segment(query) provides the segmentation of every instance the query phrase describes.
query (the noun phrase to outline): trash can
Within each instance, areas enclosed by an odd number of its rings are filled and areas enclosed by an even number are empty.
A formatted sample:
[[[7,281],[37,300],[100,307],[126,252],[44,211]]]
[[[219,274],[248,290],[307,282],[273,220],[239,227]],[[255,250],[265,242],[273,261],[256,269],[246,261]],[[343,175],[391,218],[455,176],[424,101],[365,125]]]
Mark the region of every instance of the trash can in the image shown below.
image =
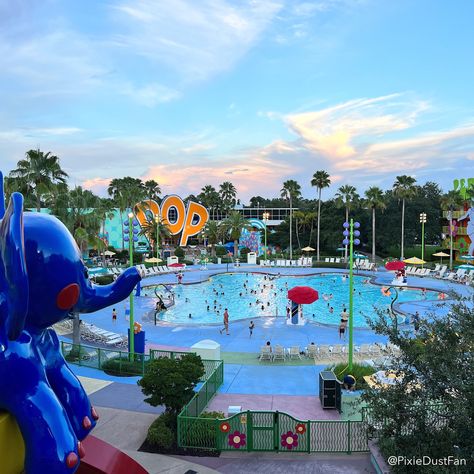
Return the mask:
[[[319,375],[319,396],[322,408],[325,409],[334,409],[341,410],[341,385],[334,372],[330,371],[321,371]]]
[[[222,261],[221,257],[218,257],[217,259],[217,263],[220,264],[222,263]]]

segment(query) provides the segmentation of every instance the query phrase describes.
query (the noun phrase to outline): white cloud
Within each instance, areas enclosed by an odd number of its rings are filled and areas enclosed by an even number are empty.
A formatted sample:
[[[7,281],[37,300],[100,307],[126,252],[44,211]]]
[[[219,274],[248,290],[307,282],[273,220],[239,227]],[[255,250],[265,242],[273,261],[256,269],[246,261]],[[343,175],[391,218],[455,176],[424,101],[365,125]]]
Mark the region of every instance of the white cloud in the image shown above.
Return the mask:
[[[181,80],[188,82],[206,79],[231,68],[240,60],[259,39],[262,33],[282,7],[280,2],[269,0],[246,2],[238,4],[221,0],[204,0],[197,2],[189,0],[168,0],[164,1],[146,0],[128,0],[120,3],[114,7],[118,19],[121,23],[123,32],[115,36],[114,44],[144,56],[159,64],[166,65],[176,72]]]
[[[177,99],[182,96],[179,91],[169,88],[161,84],[156,83],[152,83],[141,87],[135,87],[130,84],[128,84],[120,89],[120,92],[132,98],[133,100],[142,105],[153,108],[159,104],[169,102]]]

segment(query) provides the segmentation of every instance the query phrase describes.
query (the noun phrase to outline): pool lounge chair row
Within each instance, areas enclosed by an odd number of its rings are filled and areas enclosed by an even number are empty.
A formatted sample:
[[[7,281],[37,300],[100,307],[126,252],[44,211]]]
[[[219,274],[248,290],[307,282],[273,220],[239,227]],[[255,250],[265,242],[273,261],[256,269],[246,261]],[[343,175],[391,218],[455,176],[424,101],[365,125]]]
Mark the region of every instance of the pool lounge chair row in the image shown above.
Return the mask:
[[[88,323],[81,324],[81,338],[89,342],[104,344],[108,346],[111,346],[123,348],[127,347],[128,343],[128,338],[126,336],[99,328],[93,325]]]
[[[344,259],[340,257],[325,257],[324,263],[344,263]]]
[[[370,260],[364,259],[356,259],[354,263],[354,269],[370,271],[372,271],[376,270],[376,264],[369,261]]]
[[[445,280],[463,283],[470,284],[474,282],[474,270],[463,269],[459,269],[446,273],[448,271],[446,265],[442,265],[436,264],[435,268],[433,271],[434,277]]]
[[[405,271],[407,275],[423,277],[427,276],[431,276],[432,272],[429,268],[424,268],[409,266],[411,267],[406,267]]]
[[[347,358],[347,350],[346,346],[342,344],[326,345],[315,345],[311,344],[306,347],[303,354],[308,358],[312,358],[316,361],[324,359],[343,359]],[[302,359],[302,352],[299,346],[293,346],[286,349],[282,345],[277,345],[273,348],[266,346],[262,346],[259,357],[260,361],[264,360],[271,361],[284,360],[297,358]],[[355,357],[363,358],[389,356],[394,356],[399,354],[400,350],[398,347],[390,343],[386,345],[375,343],[373,344],[363,344],[354,348],[354,353]]]
[[[293,346],[286,349],[280,345],[276,345],[273,347],[265,345],[261,347],[259,358],[260,361],[265,360],[271,361],[282,360],[284,361],[288,359],[297,358],[302,359],[301,351],[299,346]]]
[[[266,260],[268,261],[262,260],[260,262],[260,266],[273,267],[312,267],[312,257],[303,257],[297,260],[278,260],[274,261]]]

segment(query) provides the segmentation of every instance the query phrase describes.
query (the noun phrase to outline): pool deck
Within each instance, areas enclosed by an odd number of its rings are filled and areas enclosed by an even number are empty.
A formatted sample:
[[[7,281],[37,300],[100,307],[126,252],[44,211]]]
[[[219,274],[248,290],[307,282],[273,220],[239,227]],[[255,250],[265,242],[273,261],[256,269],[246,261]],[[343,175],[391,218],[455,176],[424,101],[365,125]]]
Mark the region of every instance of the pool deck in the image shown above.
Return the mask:
[[[205,324],[182,325],[162,324],[144,327],[147,337],[147,348],[171,350],[187,350],[199,340],[211,339],[219,343],[225,363],[224,370],[224,383],[208,408],[226,412],[229,405],[241,405],[244,409],[281,410],[301,419],[327,419],[333,416],[340,416],[334,412],[321,410],[318,398],[318,373],[329,365],[322,361],[316,365],[309,359],[282,364],[260,363],[257,358],[261,348],[268,340],[273,345],[280,344],[286,347],[297,345],[303,350],[310,342],[328,345],[347,342],[339,339],[337,327],[338,319],[336,314],[334,325],[330,327],[308,322],[305,326],[288,326],[284,317],[264,317],[254,318],[255,328],[251,338],[248,329],[249,320],[230,321],[230,335],[220,334],[220,326]],[[93,404],[110,408],[153,414],[162,413],[162,407],[152,407],[143,401],[144,397],[136,383],[139,377],[122,378],[109,376],[99,371],[83,367],[71,366],[76,374],[89,378],[88,385],[95,387],[90,396]],[[409,277],[409,286],[450,293],[454,292],[462,297],[474,294],[472,287],[432,278]],[[266,268],[243,265],[234,269],[229,265],[230,272],[253,272],[289,275],[304,275],[324,273],[342,273],[346,270],[326,268]],[[409,313],[419,312],[422,317],[431,314],[442,315],[449,311],[449,300],[442,301],[421,301],[400,304],[400,310]],[[111,319],[111,307],[95,313],[81,316],[85,320],[105,329],[125,334],[129,323],[123,316],[114,324]],[[226,265],[212,265],[206,270],[191,269],[185,272],[184,283],[196,283],[204,281],[214,274],[226,272]],[[354,345],[378,342],[386,342],[385,338],[366,328],[354,328]],[[382,270],[378,272],[362,272],[358,274],[370,276],[376,284],[388,286],[394,274]],[[146,278],[142,285],[163,283],[174,284],[176,279],[174,273]]]

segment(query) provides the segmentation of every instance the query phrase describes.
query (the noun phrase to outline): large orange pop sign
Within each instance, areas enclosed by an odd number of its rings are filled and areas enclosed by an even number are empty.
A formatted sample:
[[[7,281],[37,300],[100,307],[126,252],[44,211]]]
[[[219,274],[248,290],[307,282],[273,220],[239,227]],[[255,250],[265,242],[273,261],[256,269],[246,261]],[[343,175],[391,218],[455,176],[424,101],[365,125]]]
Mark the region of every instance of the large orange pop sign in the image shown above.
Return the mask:
[[[181,198],[176,195],[168,195],[162,200],[161,207],[153,200],[147,200],[135,206],[136,217],[142,227],[151,220],[146,216],[151,213],[153,222],[157,216],[161,216],[163,222],[168,228],[172,236],[181,233],[179,245],[186,246],[189,237],[196,235],[203,229],[209,219],[209,214],[206,208],[200,204],[192,201],[188,202],[187,207]],[[170,220],[170,211],[175,210],[175,219]]]

